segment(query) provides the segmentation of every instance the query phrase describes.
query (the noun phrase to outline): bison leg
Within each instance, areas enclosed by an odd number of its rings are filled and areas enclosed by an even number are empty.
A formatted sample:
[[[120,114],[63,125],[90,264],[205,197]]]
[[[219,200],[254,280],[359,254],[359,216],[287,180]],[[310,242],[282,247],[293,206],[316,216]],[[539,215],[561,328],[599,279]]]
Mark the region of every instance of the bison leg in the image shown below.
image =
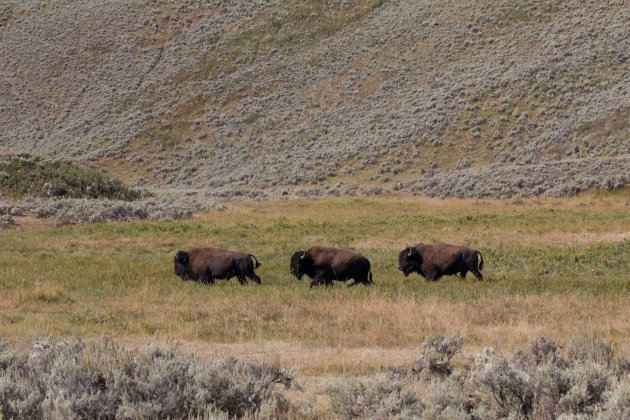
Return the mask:
[[[199,277],[199,282],[205,284],[213,284],[214,282],[211,273],[205,272],[207,273],[205,273]]]
[[[439,279],[440,275],[440,273],[435,269],[430,269],[425,271],[425,278],[430,281],[436,281]]]
[[[357,285],[360,284],[364,284],[366,286],[370,286],[372,283],[368,281],[361,281],[353,280],[353,283],[349,284],[348,287],[352,287]]]
[[[238,275],[237,277],[239,282],[241,285],[245,285],[247,281],[246,280],[245,276],[241,275]]]
[[[363,284],[367,286],[368,286],[373,283],[371,280],[371,273],[359,277],[358,279],[353,279],[353,283],[349,284],[348,287],[352,287],[357,285],[358,284]]]
[[[312,287],[317,285],[326,284],[327,287],[331,285],[331,282],[327,282],[323,279],[319,278],[320,279],[314,278],[311,282],[309,288],[313,288]]]
[[[253,273],[247,274],[247,277],[254,281],[255,283],[260,284],[261,284],[261,280],[259,276],[252,272]]]
[[[481,263],[479,263],[478,259],[478,255],[482,255],[475,252],[470,256],[466,262],[467,267],[466,268],[473,273],[473,275],[480,281],[484,278],[479,270],[483,265],[483,259]]]
[[[363,275],[359,282],[367,286],[373,284],[371,271],[369,271]]]
[[[462,270],[460,273],[460,275],[461,279],[465,279],[467,272],[467,270]]]
[[[320,272],[315,275],[312,280],[309,288],[311,288],[316,285],[319,285],[323,283],[327,285],[327,286],[331,284],[332,280],[328,278],[327,279],[326,273]]]

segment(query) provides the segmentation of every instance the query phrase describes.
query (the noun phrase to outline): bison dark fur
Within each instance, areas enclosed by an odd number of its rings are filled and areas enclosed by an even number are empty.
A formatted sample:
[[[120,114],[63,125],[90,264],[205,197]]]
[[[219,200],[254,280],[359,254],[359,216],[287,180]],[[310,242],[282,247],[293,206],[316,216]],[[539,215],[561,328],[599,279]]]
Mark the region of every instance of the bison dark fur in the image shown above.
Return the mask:
[[[258,268],[260,264],[254,255],[245,253],[235,252],[217,248],[205,247],[207,248],[196,248],[189,251],[178,251],[174,258],[174,273],[183,280],[187,280],[191,279],[204,283],[214,283],[214,279],[224,279],[228,280],[233,277],[237,277],[241,284],[246,284],[246,277],[254,281],[259,285],[261,282],[260,277],[255,274],[254,268]],[[253,258],[255,262],[255,267],[252,259]]]
[[[484,279],[480,271],[483,269],[483,258],[480,252],[466,247],[446,244],[424,244],[420,243],[412,247],[410,246],[401,251],[399,255],[399,269],[407,276],[411,273],[416,272],[427,280],[437,280],[443,275],[450,275],[459,273],[463,280],[469,270],[479,280]]]
[[[354,286],[360,283],[368,285],[373,283],[372,279],[371,266],[369,260],[363,256],[352,251],[337,248],[316,246],[310,248],[306,251],[297,251],[291,256],[290,272],[300,280],[304,274],[308,276],[312,279],[309,287],[320,284],[331,285],[333,280],[344,281],[351,279],[355,280],[348,287]]]

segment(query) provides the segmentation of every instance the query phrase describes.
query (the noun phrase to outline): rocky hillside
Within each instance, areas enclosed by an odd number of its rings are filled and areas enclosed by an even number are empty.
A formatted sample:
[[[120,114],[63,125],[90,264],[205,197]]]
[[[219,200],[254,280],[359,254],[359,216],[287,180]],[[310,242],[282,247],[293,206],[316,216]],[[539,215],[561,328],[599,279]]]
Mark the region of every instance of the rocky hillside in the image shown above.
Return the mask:
[[[113,173],[133,186],[199,203],[224,198],[400,193],[439,196],[510,197],[526,195],[565,195],[591,188],[618,189],[630,183],[630,6],[622,1],[570,1],[266,0],[3,0],[0,6],[0,154],[27,152],[52,159],[70,160]]]

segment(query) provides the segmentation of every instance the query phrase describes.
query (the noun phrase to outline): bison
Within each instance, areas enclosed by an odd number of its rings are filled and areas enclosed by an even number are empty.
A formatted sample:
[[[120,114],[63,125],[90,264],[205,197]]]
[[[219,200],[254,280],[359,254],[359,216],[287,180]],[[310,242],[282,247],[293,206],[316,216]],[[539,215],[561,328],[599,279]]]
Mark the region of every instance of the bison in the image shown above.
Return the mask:
[[[246,284],[246,277],[251,279],[258,284],[262,283],[260,277],[255,274],[254,268],[258,268],[260,264],[254,255],[246,253],[235,252],[217,248],[205,247],[207,248],[195,248],[187,252],[181,250],[177,252],[174,258],[174,273],[183,280],[187,280],[191,279],[204,283],[213,284],[215,279],[224,279],[228,280],[236,275],[240,284]],[[252,261],[252,257],[255,262],[255,267]]]
[[[447,244],[426,244],[420,243],[412,247],[410,245],[399,253],[399,268],[407,277],[411,272],[416,272],[426,279],[434,281],[439,279],[443,275],[450,275],[459,273],[463,280],[469,270],[478,280],[482,280],[483,276],[480,272],[483,268],[483,258],[480,252],[470,248]]]
[[[314,246],[305,251],[298,251],[293,254],[291,258],[290,269],[291,273],[300,280],[304,274],[308,276],[312,279],[309,287],[320,284],[331,285],[333,280],[344,281],[351,279],[355,280],[347,287],[351,287],[361,283],[368,285],[373,283],[370,263],[368,259],[352,251],[329,247]]]

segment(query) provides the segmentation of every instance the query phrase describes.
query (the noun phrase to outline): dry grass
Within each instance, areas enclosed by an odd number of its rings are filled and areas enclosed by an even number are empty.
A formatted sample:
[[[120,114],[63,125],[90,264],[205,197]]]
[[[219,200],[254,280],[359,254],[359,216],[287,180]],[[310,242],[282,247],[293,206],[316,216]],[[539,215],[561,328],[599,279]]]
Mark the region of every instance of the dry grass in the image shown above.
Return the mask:
[[[491,346],[506,352],[523,347],[542,335],[565,341],[585,332],[601,335],[623,354],[630,346],[630,309],[626,303],[630,285],[627,274],[630,251],[630,195],[624,191],[613,194],[589,194],[569,199],[536,199],[519,201],[406,199],[401,198],[304,200],[272,202],[233,202],[229,210],[206,213],[192,221],[96,225],[55,228],[43,224],[0,231],[0,336],[27,347],[34,338],[90,337],[111,336],[129,344],[181,341],[182,346],[206,357],[230,353],[257,360],[278,360],[282,365],[299,367],[306,374],[366,373],[411,361],[424,335],[467,335],[467,353]],[[337,284],[333,288],[308,289],[306,281],[298,282],[287,273],[290,253],[317,243],[353,248],[372,260],[375,286],[349,289]],[[432,284],[414,276],[405,279],[397,269],[397,254],[405,245],[421,241],[439,241],[468,244],[484,254],[486,282],[448,277]],[[210,287],[181,281],[171,273],[174,251],[209,244],[254,253],[264,265],[257,270],[264,284],[241,287],[236,281],[222,282]]]

